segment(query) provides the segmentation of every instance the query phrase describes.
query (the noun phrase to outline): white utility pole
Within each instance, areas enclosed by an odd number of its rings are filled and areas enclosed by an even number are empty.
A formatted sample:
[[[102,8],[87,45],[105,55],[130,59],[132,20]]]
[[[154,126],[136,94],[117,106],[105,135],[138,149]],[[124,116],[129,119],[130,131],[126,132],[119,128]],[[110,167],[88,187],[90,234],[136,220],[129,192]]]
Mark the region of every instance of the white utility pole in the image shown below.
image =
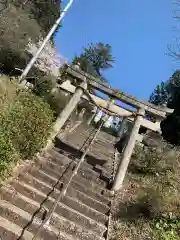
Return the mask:
[[[69,2],[64,9],[60,15],[60,16],[56,21],[52,28],[51,29],[48,34],[43,41],[42,45],[40,47],[36,53],[32,58],[22,73],[20,77],[20,82],[22,82],[27,75],[34,64],[39,56],[41,52],[44,48],[47,43],[50,39],[59,25],[61,21],[64,17],[68,10],[71,6],[74,0],[69,0]]]

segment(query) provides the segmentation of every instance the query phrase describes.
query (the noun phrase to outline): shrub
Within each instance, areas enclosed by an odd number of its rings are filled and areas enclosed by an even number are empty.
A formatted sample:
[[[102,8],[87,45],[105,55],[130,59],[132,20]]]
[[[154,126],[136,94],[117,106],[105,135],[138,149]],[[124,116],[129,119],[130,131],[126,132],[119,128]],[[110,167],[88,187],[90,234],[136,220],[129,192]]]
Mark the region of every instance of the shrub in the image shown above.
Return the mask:
[[[48,103],[55,114],[55,116],[59,115],[59,114],[66,105],[69,99],[69,96],[67,96],[60,90],[56,87],[56,84],[57,78],[52,76],[41,76],[43,77],[39,77],[35,80],[33,92],[37,95],[41,97],[44,101]],[[54,90],[56,91],[53,91]]]
[[[60,111],[61,112],[68,102],[69,98],[69,96],[65,96],[64,94],[59,91],[57,92],[56,92],[47,96],[46,100],[49,105],[50,105],[51,109],[55,112],[56,116],[59,115]]]
[[[16,102],[10,105],[3,117],[1,119],[1,129],[6,132],[7,135],[11,141],[16,151],[20,153],[21,158],[27,158],[31,157],[43,147],[46,141],[50,131],[52,125],[53,119],[53,113],[48,104],[44,103],[40,98],[36,96],[31,93],[21,91],[18,96]]]
[[[11,141],[7,135],[3,130],[1,127],[0,132],[0,175],[2,180],[5,176],[9,175],[10,170],[11,171],[13,164],[17,162],[19,158],[19,156]],[[0,117],[2,117],[1,115]]]
[[[134,151],[133,157],[129,167],[129,171],[132,173],[139,174],[155,174],[159,173],[162,169],[163,165],[162,167],[161,162],[163,157],[162,154],[156,152],[156,150],[145,148],[143,152],[142,149],[142,148],[137,146]]]
[[[172,214],[173,213],[169,213],[167,214],[163,214],[155,219],[152,225],[152,226],[155,230],[155,234],[157,238],[157,239],[162,240],[178,240],[180,237],[180,217],[177,216]]]
[[[60,0],[42,1],[33,0],[29,1],[15,0],[9,0],[19,9],[23,9],[25,13],[29,14],[32,17],[30,18],[35,18],[45,33],[47,34],[54,23],[58,17],[59,17],[61,8],[60,7],[61,2]]]
[[[161,122],[161,129],[163,138],[170,143],[176,145],[180,145],[180,115],[179,111],[175,110],[174,112]]]
[[[17,8],[10,4],[9,3],[9,7],[1,14],[0,29],[1,33],[0,40],[0,62],[2,65],[1,70],[2,68],[3,73],[9,74],[15,67],[24,68],[30,56],[25,52],[26,47],[30,38],[34,41],[38,41],[41,31],[40,27],[35,19],[30,19],[30,16],[26,12],[21,9],[17,9]]]
[[[33,91],[35,94],[41,97],[46,98],[50,95],[52,90],[56,85],[56,78],[51,76],[41,76],[43,77],[38,77],[35,81]]]
[[[116,221],[113,227],[119,226],[117,230],[115,228],[112,234],[116,236],[112,239],[126,239],[133,240],[140,239],[144,240],[148,239],[157,240],[176,240],[180,239],[180,223],[179,200],[180,195],[179,190],[180,153],[178,147],[174,148],[166,143],[161,153],[147,148],[136,147],[130,165],[122,191],[118,194],[114,209],[114,218]]]
[[[11,82],[7,76],[0,76],[0,108],[2,113],[2,109],[6,108],[11,102],[13,102],[16,97],[16,92],[17,86]]]
[[[59,0],[44,1],[34,0],[29,1],[15,0],[8,0],[8,7],[2,12],[0,14],[1,19],[0,24],[0,30],[1,34],[0,39],[0,70],[4,73],[10,75],[16,66],[23,70],[27,63],[33,55],[29,50],[29,43],[35,49],[39,40],[45,36],[58,17],[61,9]],[[31,70],[29,74],[32,75],[36,72],[36,76],[39,73],[37,63],[36,63]],[[44,62],[44,64],[51,62],[51,51],[47,53],[48,59],[44,59],[40,62]],[[51,44],[53,51],[53,38],[48,45],[49,47]]]

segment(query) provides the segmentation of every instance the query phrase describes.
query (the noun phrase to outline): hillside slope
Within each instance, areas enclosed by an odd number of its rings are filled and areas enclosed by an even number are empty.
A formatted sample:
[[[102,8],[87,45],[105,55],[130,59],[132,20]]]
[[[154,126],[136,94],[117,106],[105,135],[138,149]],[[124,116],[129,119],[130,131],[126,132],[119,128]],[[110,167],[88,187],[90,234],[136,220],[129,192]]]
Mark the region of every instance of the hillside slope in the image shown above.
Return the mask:
[[[49,30],[59,15],[60,13],[60,1],[58,0],[39,1],[35,0],[26,0],[22,1],[18,0],[10,0],[6,9],[1,12],[0,30],[1,34],[0,41],[0,71],[6,74],[10,74],[15,67],[23,68],[34,52],[33,53],[33,49],[37,47],[39,43]],[[54,48],[53,41],[51,41],[46,49],[46,57],[41,58],[41,61],[45,61],[47,66],[48,58],[52,63],[52,59],[56,59],[56,63],[59,57],[58,57]],[[48,72],[47,68],[38,68],[40,64],[36,64],[36,66],[31,73],[35,72],[39,74],[39,73]]]

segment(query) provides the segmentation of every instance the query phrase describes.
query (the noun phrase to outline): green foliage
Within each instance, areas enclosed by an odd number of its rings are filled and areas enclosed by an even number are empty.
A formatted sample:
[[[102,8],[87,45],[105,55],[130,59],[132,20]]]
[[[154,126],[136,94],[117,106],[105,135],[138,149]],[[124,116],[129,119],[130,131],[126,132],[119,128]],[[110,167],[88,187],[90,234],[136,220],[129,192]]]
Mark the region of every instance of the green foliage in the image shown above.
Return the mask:
[[[161,122],[161,125],[162,135],[166,141],[170,142],[171,144],[180,145],[179,137],[180,135],[180,104],[179,106],[180,98],[180,70],[177,70],[167,82],[163,82],[159,85],[156,88],[150,97],[150,102],[155,104],[156,105],[161,105],[165,103],[167,103],[167,107],[174,109],[174,113],[173,113],[166,118],[166,119]]]
[[[77,56],[75,57],[73,62],[74,64],[79,63],[81,68],[81,69],[95,77],[99,77],[101,80],[105,81],[107,80],[103,77],[102,72],[107,69],[112,68],[113,66],[114,61],[115,61],[113,56],[112,55],[112,49],[110,45],[109,44],[105,44],[101,42],[100,42],[96,44],[92,44],[92,43],[86,48],[84,48],[83,52],[78,58]]]
[[[93,76],[94,77],[99,78],[99,76],[95,71],[91,63],[86,57],[87,56],[81,55],[79,56],[81,57],[76,56],[73,61],[73,64],[79,64],[81,69],[85,72]]]
[[[53,114],[49,107],[49,105],[44,103],[40,98],[30,93],[26,92],[19,92],[18,98],[14,104],[10,105],[3,119],[1,119],[1,126],[4,130],[11,140],[13,145],[18,153],[19,152],[22,158],[26,158],[31,157],[43,147],[46,142],[48,135],[49,135],[53,120]]]
[[[60,14],[60,0],[43,1],[39,0],[34,0],[33,2],[32,0],[34,6],[31,6],[33,7],[29,10],[33,13],[35,19],[37,19],[37,20],[44,31],[47,33],[53,25],[58,18]]]
[[[180,135],[180,107],[179,103],[180,99],[180,72],[178,69],[172,76],[168,82],[167,87],[168,92],[169,90],[170,96],[168,103],[168,107],[173,108],[174,110],[174,112],[161,122],[161,127],[163,136],[166,140],[172,144],[179,145],[180,145],[179,137]]]
[[[9,104],[13,102],[16,97],[16,91],[17,87],[16,84],[12,84],[8,77],[6,76],[1,76],[0,79],[0,106],[1,112],[9,106]]]
[[[1,14],[0,29],[1,34],[0,39],[0,71],[6,74],[10,74],[14,69],[16,67],[23,69],[29,60],[31,56],[27,53],[26,48],[30,40],[35,43],[41,38],[46,35],[50,28],[56,20],[59,15],[60,11],[60,2],[55,0],[51,1],[29,0],[20,1],[22,0],[10,0],[9,3],[8,8],[4,10]],[[38,71],[36,72],[35,66],[30,73],[38,73]]]
[[[52,89],[56,87],[56,78],[52,76],[41,76],[43,77],[39,77],[35,80],[34,89],[33,87],[33,92],[37,95],[43,98],[44,98],[48,97],[51,93]]]
[[[50,108],[50,106],[46,103],[39,97],[30,92],[19,89],[18,85],[13,83],[6,77],[0,77],[0,144],[0,179],[2,179],[11,173],[12,169],[19,159],[23,159],[30,158],[36,153],[45,145],[53,124],[54,117],[53,116],[53,112]]]
[[[10,139],[9,138],[9,137],[4,130],[5,129],[0,128],[0,163],[0,173],[1,179],[7,175],[11,170],[12,164],[16,163],[18,161],[19,157],[19,156]],[[3,117],[1,116],[0,116],[1,119]]]
[[[53,111],[54,111],[56,117],[57,116],[58,116],[63,109],[65,107],[69,100],[69,96],[65,96],[63,92],[59,91],[53,93],[48,96],[47,96],[46,100],[47,102],[50,106]]]
[[[56,117],[59,113],[60,113],[67,103],[69,99],[69,97],[65,95],[62,91],[57,88],[56,84],[57,80],[56,77],[50,76],[41,76],[43,77],[39,77],[35,80],[33,92],[37,95],[41,97],[44,101],[48,103],[53,111],[54,111]]]
[[[167,82],[166,87],[167,91],[169,95],[167,106],[174,109],[174,111],[171,115],[167,116],[167,118],[161,122],[161,126],[162,134],[165,140],[171,143],[171,144],[180,145],[180,120],[180,107],[179,103],[180,99],[180,72],[178,69]]]
[[[158,153],[154,150],[145,149],[142,153],[142,151],[141,147],[136,147],[135,151],[134,152],[133,158],[130,164],[129,169],[132,172],[143,174],[155,174],[161,171],[163,166],[161,165],[162,155],[160,154],[156,154]],[[138,156],[138,161],[136,160],[137,158]]]
[[[177,109],[175,110],[179,112],[180,110],[179,104],[180,96],[180,70],[175,71],[174,73],[167,83],[167,91],[169,92],[170,96],[168,103],[168,105],[170,108]]]
[[[87,47],[89,48],[84,48],[84,53],[86,57],[92,64],[94,68],[98,74],[99,76],[100,74],[100,70],[111,68],[112,68],[112,64],[114,63],[114,59],[111,52],[112,52],[112,49],[110,45],[109,44],[105,44],[101,42],[100,42],[96,44],[95,45],[91,44]]]
[[[10,73],[12,69],[13,69],[17,66],[21,68],[23,67],[28,58],[28,54],[24,53],[30,37],[34,41],[38,41],[39,36],[41,32],[41,29],[37,23],[36,19],[29,19],[29,15],[25,13],[22,9],[18,9],[11,5],[1,14],[0,29],[1,34],[0,39],[0,60],[1,66],[0,64],[1,70],[5,73]]]
[[[162,134],[165,140],[171,143],[172,144],[176,145],[180,145],[180,118],[179,111],[174,110],[176,111],[170,115],[166,117],[166,119],[161,122],[161,126]]]
[[[170,213],[163,214],[155,219],[152,225],[153,228],[155,228],[156,233],[155,233],[158,238],[158,239],[165,240],[178,240],[180,237],[180,217],[173,215],[174,214],[170,212]]]
[[[177,110],[178,106],[178,102],[180,98],[180,70],[176,70],[168,81],[164,82],[162,82],[158,85],[157,85],[155,89],[151,95],[149,101],[154,104],[157,105],[161,105],[165,103],[167,103],[168,107],[172,108]]]
[[[179,189],[180,153],[178,148],[173,148],[165,143],[165,146],[161,152],[157,152],[147,148],[143,149],[139,147],[135,149],[122,190],[116,196],[113,216],[115,221],[114,233],[111,235],[115,235],[114,239],[124,239],[135,240],[139,239],[144,240],[150,239],[155,240],[176,240],[180,239],[180,221],[179,202],[180,194]]]
[[[157,105],[161,105],[167,103],[168,99],[168,93],[166,88],[166,84],[163,82],[162,82],[158,85],[157,85],[154,91],[151,95],[149,101],[154,104]]]
[[[59,0],[50,0],[46,1],[36,0],[11,0],[12,3],[19,9],[23,9],[24,12],[30,15],[30,18],[36,19],[40,26],[43,31],[47,34],[52,26],[55,22],[58,17],[59,17],[60,13],[60,5],[61,1]]]

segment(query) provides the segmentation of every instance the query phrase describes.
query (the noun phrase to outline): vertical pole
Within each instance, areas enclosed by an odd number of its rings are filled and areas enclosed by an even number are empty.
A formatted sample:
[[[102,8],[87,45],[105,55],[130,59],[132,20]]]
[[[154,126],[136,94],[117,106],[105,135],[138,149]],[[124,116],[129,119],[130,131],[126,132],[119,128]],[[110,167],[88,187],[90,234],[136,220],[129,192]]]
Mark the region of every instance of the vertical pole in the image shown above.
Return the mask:
[[[69,2],[61,13],[60,17],[58,18],[50,30],[48,34],[44,39],[40,47],[36,53],[32,58],[28,64],[25,68],[21,75],[19,79],[21,83],[23,81],[29,72],[39,56],[46,45],[51,38],[54,33],[61,22],[61,21],[64,17],[68,10],[71,6],[73,2],[73,0],[69,0]]]
[[[82,108],[78,116],[78,119],[75,124],[69,131],[69,133],[71,133],[76,129],[77,129],[78,126],[79,128],[80,123],[81,125],[83,121],[83,117],[86,111],[86,109],[84,108]]]
[[[61,129],[72,113],[76,107],[80,100],[82,96],[84,91],[82,90],[87,88],[87,84],[86,82],[82,82],[80,86],[76,88],[76,90],[73,95],[69,102],[65,107],[58,117],[53,127],[53,132],[52,130],[51,138],[50,138],[46,147],[48,147],[51,143],[53,139],[54,139]]]
[[[97,107],[95,105],[94,110],[94,112],[92,114],[89,118],[87,122],[88,127],[89,126],[97,113]]]
[[[133,150],[134,149],[137,137],[141,124],[141,122],[145,113],[145,110],[143,109],[139,109],[137,113],[137,117],[136,117],[132,131],[127,144],[123,153],[121,162],[120,162],[115,178],[113,185],[112,190],[116,191],[120,189],[124,180],[128,167]]]
[[[156,119],[155,125],[156,123],[157,127],[157,130],[155,130],[161,134],[162,133],[161,130],[160,123],[161,125],[161,120],[160,119]]]
[[[125,117],[123,117],[121,124],[119,133],[118,134],[117,141],[118,141],[122,138],[124,131],[125,125],[126,127],[127,118]]]
[[[83,120],[83,117],[86,111],[86,109],[84,108],[82,108],[78,116],[78,119],[79,121]]]

